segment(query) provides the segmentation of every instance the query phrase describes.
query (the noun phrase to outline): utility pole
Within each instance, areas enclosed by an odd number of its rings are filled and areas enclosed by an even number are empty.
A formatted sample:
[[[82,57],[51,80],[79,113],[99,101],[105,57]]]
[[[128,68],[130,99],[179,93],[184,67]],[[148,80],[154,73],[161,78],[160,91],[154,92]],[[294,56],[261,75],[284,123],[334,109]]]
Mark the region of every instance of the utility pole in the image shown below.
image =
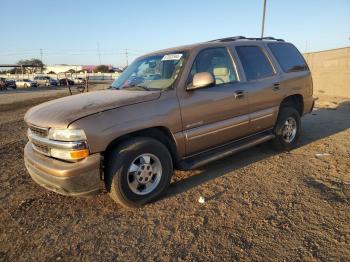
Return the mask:
[[[97,48],[99,59],[99,63],[101,66],[101,56],[99,43],[97,41]]]
[[[128,66],[128,51],[126,47],[125,52],[126,62],[126,66]]]
[[[264,30],[265,20],[266,4],[266,0],[262,0],[264,1],[263,4],[263,14],[262,18],[261,33],[261,38],[265,37],[264,36]]]
[[[43,49],[40,49],[40,58],[43,63]]]
[[[43,49],[40,48],[40,58],[42,59],[40,59],[43,65]],[[42,74],[43,71],[43,67],[41,67],[40,71]]]

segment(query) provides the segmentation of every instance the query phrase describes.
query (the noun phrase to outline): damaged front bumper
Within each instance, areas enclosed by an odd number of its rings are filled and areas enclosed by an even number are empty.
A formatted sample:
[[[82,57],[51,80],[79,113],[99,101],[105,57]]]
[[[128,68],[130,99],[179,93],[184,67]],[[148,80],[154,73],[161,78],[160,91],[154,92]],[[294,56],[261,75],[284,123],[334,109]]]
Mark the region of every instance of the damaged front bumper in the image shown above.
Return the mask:
[[[63,195],[76,196],[88,196],[98,194],[100,191],[99,186],[100,182],[101,162],[101,154],[94,154],[81,161],[71,163],[62,161],[37,153],[32,147],[31,143],[28,142],[24,150],[24,159],[26,167],[33,180],[41,186],[49,190]]]

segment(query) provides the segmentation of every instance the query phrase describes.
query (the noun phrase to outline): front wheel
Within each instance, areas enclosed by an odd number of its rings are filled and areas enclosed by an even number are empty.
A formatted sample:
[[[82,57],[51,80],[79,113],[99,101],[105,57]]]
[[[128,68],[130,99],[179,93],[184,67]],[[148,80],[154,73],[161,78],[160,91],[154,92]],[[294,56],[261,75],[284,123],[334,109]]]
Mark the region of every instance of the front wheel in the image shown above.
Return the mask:
[[[127,207],[139,207],[154,200],[164,193],[169,186],[171,177],[173,170],[173,165],[171,156],[165,145],[158,141],[151,138],[141,137],[131,139],[125,142],[113,150],[108,157],[105,173],[105,181],[107,190],[111,198],[118,203]]]
[[[280,110],[274,132],[276,136],[273,142],[276,149],[281,150],[290,150],[296,147],[298,142],[299,142],[301,130],[301,121],[300,116],[297,110],[291,107],[282,107]]]

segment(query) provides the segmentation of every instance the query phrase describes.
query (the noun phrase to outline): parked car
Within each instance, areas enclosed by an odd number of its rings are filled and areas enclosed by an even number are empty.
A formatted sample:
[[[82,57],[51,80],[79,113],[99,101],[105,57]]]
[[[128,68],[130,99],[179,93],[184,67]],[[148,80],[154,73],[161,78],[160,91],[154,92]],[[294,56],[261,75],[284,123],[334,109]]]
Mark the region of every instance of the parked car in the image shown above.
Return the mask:
[[[87,81],[86,80],[84,77],[77,77],[73,79],[75,85],[76,83],[76,85],[79,84],[83,84]]]
[[[52,86],[58,86],[59,85],[59,81],[55,79],[51,78],[49,80],[49,85]]]
[[[0,90],[6,90],[7,89],[6,86],[5,78],[0,78]]]
[[[48,76],[36,76],[35,78],[34,76],[34,81],[36,81],[37,82],[39,86],[56,86],[58,85],[58,81]]]
[[[59,79],[59,85],[62,86],[66,86],[68,85],[67,82],[67,80],[70,86],[73,86],[75,84],[73,80],[71,79],[61,78],[63,79]]]
[[[293,44],[274,38],[258,38],[230,37],[197,44],[158,51],[142,56],[134,61],[113,83],[110,89],[66,97],[44,103],[29,110],[24,118],[29,127],[28,133],[29,141],[24,150],[24,157],[27,169],[34,181],[46,188],[61,194],[74,196],[89,195],[99,192],[100,178],[104,181],[106,189],[113,200],[125,206],[138,207],[157,198],[167,190],[174,169],[191,169],[270,140],[278,150],[291,150],[297,146],[301,132],[301,117],[312,111],[314,104],[311,73],[303,57]]]
[[[16,89],[16,81],[13,79],[6,79],[5,81],[6,87]]]
[[[37,82],[29,79],[23,79],[21,80],[17,80],[16,83],[16,87],[19,88],[37,87],[38,86]]]

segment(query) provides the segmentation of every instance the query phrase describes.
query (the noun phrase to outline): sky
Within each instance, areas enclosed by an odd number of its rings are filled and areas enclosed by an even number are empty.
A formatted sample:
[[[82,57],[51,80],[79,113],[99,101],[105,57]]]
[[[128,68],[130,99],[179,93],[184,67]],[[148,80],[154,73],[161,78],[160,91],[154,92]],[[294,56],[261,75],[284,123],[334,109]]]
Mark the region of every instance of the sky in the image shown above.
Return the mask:
[[[20,59],[41,58],[41,52],[44,64],[83,64],[87,65],[108,64],[122,66],[126,64],[126,48],[129,63],[139,55],[155,50],[230,36],[260,37],[263,0],[136,0],[121,1],[93,0],[0,0],[0,64],[15,63]],[[267,0],[265,31],[265,36],[273,36],[294,43],[301,52],[316,51],[350,46],[350,0],[295,0],[291,1]]]

